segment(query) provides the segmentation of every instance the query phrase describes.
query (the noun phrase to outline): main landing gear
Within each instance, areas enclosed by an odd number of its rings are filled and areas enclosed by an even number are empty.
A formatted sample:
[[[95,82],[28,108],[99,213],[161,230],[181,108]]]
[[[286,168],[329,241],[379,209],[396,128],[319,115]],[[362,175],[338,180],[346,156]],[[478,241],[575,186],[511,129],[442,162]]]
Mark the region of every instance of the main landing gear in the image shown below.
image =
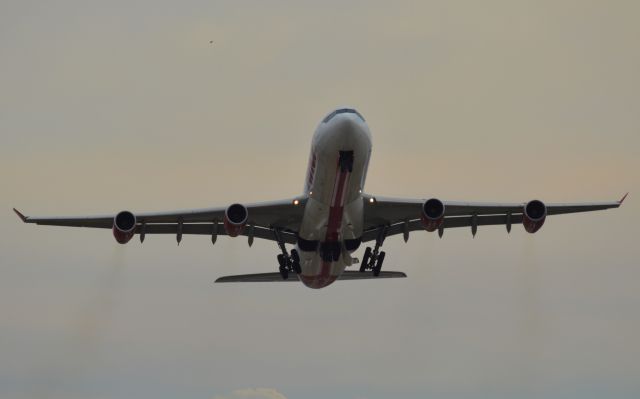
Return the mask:
[[[279,264],[279,271],[283,279],[284,280],[288,279],[289,273],[294,272],[299,275],[301,272],[300,260],[298,252],[294,249],[292,249],[290,257],[287,253],[277,255],[277,259]]]
[[[385,257],[386,253],[383,251],[379,251],[380,247],[381,247],[385,237],[385,228],[381,229],[376,242],[374,249],[368,246],[365,250],[359,271],[364,272],[368,270],[372,270],[375,277],[379,276]]]
[[[386,254],[384,251],[378,252],[376,247],[373,251],[371,247],[366,247],[363,257],[360,268],[360,272],[364,272],[368,270],[372,270],[375,277],[379,276],[384,260]]]
[[[279,266],[279,271],[281,275],[283,280],[287,280],[290,272],[294,272],[299,275],[302,272],[300,264],[300,258],[297,250],[292,248],[290,256],[285,247],[284,242],[281,238],[279,233],[276,229],[276,234],[277,242],[282,252],[282,253],[277,255],[277,258]]]

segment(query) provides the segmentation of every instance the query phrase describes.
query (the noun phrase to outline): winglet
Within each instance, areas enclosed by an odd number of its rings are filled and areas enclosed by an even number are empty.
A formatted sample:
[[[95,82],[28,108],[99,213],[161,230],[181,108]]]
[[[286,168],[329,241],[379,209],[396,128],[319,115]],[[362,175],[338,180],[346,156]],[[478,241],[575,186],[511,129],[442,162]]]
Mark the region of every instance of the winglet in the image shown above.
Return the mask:
[[[627,192],[618,202],[619,205],[621,205],[628,195],[629,193]]]
[[[18,216],[22,221],[26,223],[27,221],[27,217],[25,216],[15,208],[13,208],[13,210]]]

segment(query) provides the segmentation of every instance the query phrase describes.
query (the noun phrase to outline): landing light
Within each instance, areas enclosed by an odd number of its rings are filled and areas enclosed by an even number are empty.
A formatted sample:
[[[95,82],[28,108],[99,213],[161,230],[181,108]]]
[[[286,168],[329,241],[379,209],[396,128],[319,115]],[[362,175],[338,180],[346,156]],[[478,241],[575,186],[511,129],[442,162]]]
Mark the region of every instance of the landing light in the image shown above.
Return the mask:
[[[369,201],[372,205],[375,201],[375,199],[374,198],[370,198]]]
[[[297,199],[296,198],[293,202],[294,205],[299,205],[300,201]]]

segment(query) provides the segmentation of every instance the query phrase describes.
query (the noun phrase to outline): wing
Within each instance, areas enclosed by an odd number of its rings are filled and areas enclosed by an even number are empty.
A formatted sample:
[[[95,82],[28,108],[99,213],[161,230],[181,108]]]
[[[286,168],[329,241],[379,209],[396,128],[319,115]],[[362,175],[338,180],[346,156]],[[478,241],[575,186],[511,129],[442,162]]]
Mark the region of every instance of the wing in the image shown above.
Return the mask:
[[[424,230],[421,220],[422,206],[426,200],[418,199],[403,199],[376,197],[367,195],[362,198],[365,202],[363,242],[370,241],[398,234],[405,234],[405,240],[411,231]],[[461,227],[471,227],[474,234],[476,226],[495,225],[505,225],[509,231],[511,224],[523,223],[523,210],[526,203],[501,203],[442,201],[445,208],[444,219],[440,228],[442,234],[442,229]],[[627,195],[618,201],[604,202],[570,203],[553,203],[545,204],[548,216],[553,215],[601,210],[620,207]]]
[[[247,236],[276,241],[278,234],[285,243],[295,243],[297,233],[303,215],[306,198],[293,198],[283,200],[245,205],[248,211],[247,226],[241,234]],[[225,207],[208,208],[167,212],[156,212],[134,213],[136,220],[136,234],[172,234],[225,235],[226,231],[218,226],[224,221]],[[76,227],[86,227],[112,229],[115,214],[94,216],[54,217],[36,217],[26,216],[14,209],[23,222],[44,225]]]

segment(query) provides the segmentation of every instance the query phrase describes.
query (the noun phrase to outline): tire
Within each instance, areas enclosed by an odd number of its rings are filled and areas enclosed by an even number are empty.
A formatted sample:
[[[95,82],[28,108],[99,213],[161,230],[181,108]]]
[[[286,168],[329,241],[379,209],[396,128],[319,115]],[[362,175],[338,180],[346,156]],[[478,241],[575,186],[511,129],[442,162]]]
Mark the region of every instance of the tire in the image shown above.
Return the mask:
[[[301,274],[302,270],[301,271],[301,266],[299,262],[295,262],[294,260],[292,267],[296,274]]]
[[[376,265],[373,270],[373,274],[377,277],[380,274],[383,263],[385,256],[385,252],[380,252],[380,253],[377,260]]]
[[[372,253],[371,247],[367,247],[365,250],[361,264],[360,268],[360,272],[365,272],[369,261],[371,256],[371,251]]]
[[[325,262],[332,262],[333,258],[332,251],[330,246],[329,243],[325,242],[320,244],[320,253],[321,259]]]
[[[332,250],[332,254],[333,262],[337,262],[339,260],[341,253],[341,249],[339,243],[336,243],[336,244]]]
[[[278,254],[277,257],[278,262],[280,269],[286,268],[286,260],[283,254]]]
[[[291,254],[291,258],[295,265],[296,263],[299,264],[300,262],[300,257],[297,250],[296,249],[292,249]]]

